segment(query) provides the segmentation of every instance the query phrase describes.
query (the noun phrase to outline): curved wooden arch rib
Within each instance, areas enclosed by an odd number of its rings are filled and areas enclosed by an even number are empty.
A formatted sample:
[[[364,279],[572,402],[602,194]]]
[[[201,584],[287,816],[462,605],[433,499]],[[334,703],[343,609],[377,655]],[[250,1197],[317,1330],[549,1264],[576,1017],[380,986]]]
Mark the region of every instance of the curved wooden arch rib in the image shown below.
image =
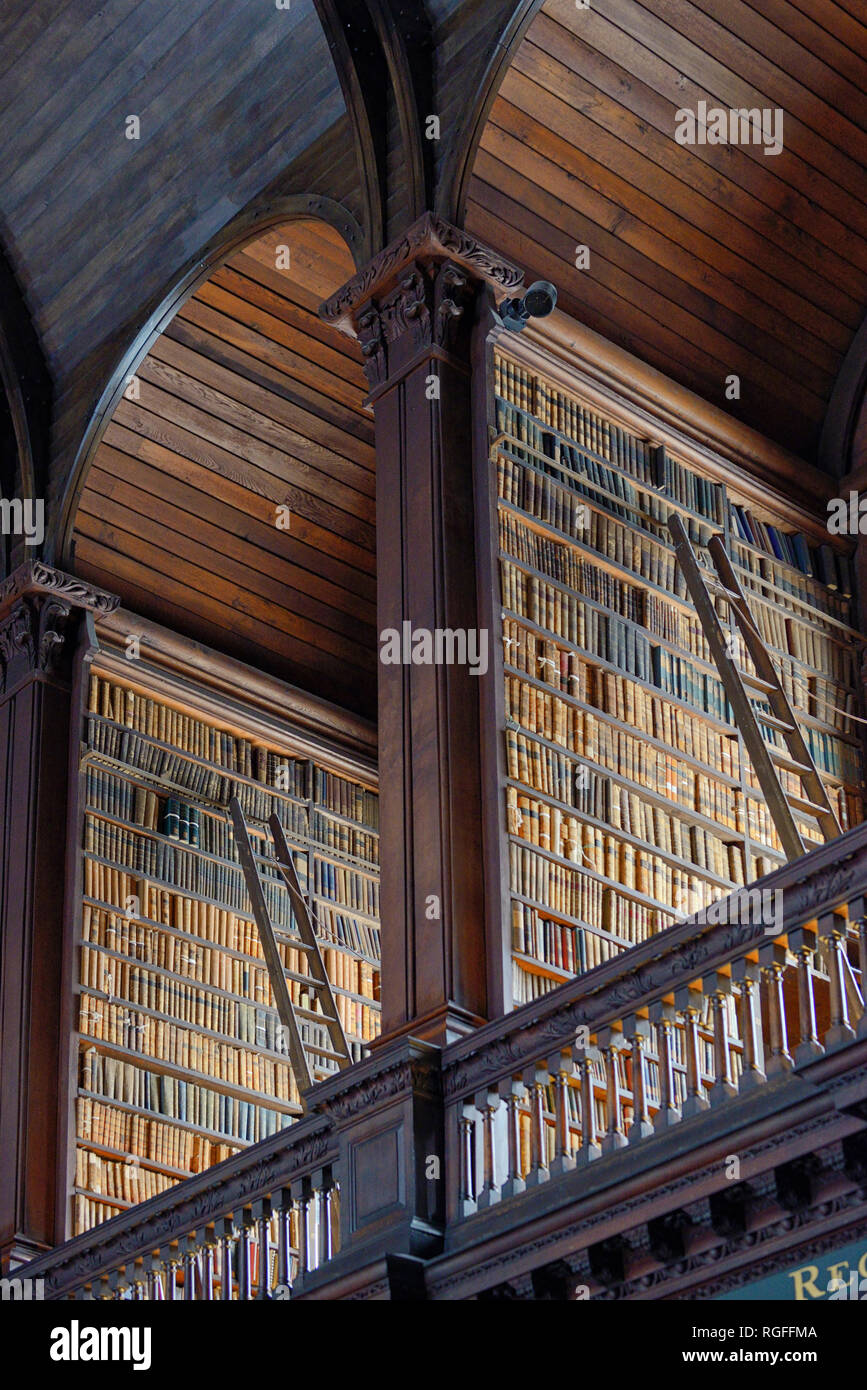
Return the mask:
[[[504,28],[471,103],[471,112],[464,139],[457,142],[450,152],[437,190],[435,211],[459,227],[463,225],[468,188],[478,148],[489,113],[518,48],[544,0],[519,0]]]
[[[826,413],[819,445],[819,465],[834,478],[845,477],[845,482],[860,491],[867,487],[867,318],[864,318],[850,345],[837,376]]]
[[[71,548],[77,510],[89,469],[103,435],[122,396],[127,377],[132,374],[184,303],[232,254],[275,226],[299,220],[319,220],[333,227],[343,238],[357,266],[364,264],[364,238],[360,227],[348,210],[334,200],[310,194],[299,194],[279,199],[246,211],[230,222],[164,295],[158,307],[148,318],[112,372],[89,422],[65,485],[61,503],[50,523],[45,548],[46,560],[61,567],[73,565]]]
[[[387,65],[396,103],[410,192],[410,222],[421,216],[428,206],[428,167],[421,127],[423,118],[422,105],[422,67],[417,54],[415,63],[405,36],[399,30],[386,0],[367,0],[369,10]],[[429,31],[423,6],[419,4],[417,18]],[[432,99],[431,84],[427,81],[424,94]],[[371,259],[381,248],[381,241],[371,251]]]
[[[3,479],[4,486],[11,485],[13,495],[34,497],[45,484],[44,472],[47,462],[52,382],[36,328],[31,317],[13,269],[4,251],[0,247],[0,381],[8,406],[16,449],[13,473],[8,483]]]
[[[371,18],[364,0],[313,0],[331,53],[351,124],[365,215],[363,262],[369,259],[381,248],[384,232],[384,203],[386,144],[384,117],[377,119],[374,108],[365,96],[365,80],[372,96],[383,85],[374,71],[361,72],[348,42],[347,31],[355,32],[357,50],[364,40]],[[368,57],[371,68],[383,56],[381,47],[377,45]]]

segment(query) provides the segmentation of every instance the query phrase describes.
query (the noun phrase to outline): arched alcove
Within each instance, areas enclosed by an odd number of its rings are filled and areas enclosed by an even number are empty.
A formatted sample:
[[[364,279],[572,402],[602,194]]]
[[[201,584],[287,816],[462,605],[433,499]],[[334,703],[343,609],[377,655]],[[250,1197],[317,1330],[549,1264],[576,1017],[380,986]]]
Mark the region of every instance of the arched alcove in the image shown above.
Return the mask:
[[[375,695],[375,538],[373,423],[357,344],[319,321],[317,305],[354,273],[353,257],[339,232],[319,219],[300,217],[257,233],[219,266],[182,303],[137,367],[126,375],[123,394],[103,428],[80,487],[72,531],[72,559],[76,573],[119,594],[126,608],[360,713],[373,714]]]

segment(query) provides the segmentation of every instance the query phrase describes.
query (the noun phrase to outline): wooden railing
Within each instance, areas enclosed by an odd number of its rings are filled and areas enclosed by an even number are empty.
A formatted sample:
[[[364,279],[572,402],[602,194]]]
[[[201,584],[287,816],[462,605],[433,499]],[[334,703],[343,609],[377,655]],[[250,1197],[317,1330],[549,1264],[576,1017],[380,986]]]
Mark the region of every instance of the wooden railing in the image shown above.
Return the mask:
[[[624,1148],[650,1144],[657,1135],[709,1109],[727,1104],[867,1034],[862,982],[867,976],[867,853],[867,830],[862,826],[645,943],[450,1046],[443,1055],[448,1196],[448,1223],[464,1223],[477,1213]]]
[[[17,1270],[16,1275],[44,1281],[44,1298],[167,1300],[199,1300],[289,1298],[297,1278],[328,1263],[339,1247],[339,1190],[329,1121],[314,1116],[278,1133],[116,1217]]]
[[[466,1243],[484,1211],[497,1205],[503,1231],[522,1226],[522,1207],[541,1186],[567,1203],[581,1197],[585,1167],[620,1151],[650,1153],[657,1137],[700,1117],[774,1084],[778,1100],[792,1072],[797,1095],[804,1075],[845,1070],[847,1050],[860,1057],[867,1028],[862,992],[867,970],[867,826],[863,826],[587,974],[446,1047],[424,1052],[438,1076],[436,1086],[418,1079],[414,1059],[397,1065],[394,1044],[342,1074],[339,1086],[358,1093],[335,1098],[333,1082],[307,1092],[309,1115],[292,1126],[14,1271],[20,1278],[43,1279],[46,1298],[225,1299],[283,1298],[327,1283],[375,1257],[404,1249],[406,1223],[418,1215],[418,1171],[427,1161],[431,1134],[444,1125],[445,1243]],[[339,1210],[351,1163],[355,1192],[384,1190],[384,1211],[405,1221],[389,1247],[388,1234],[372,1239],[357,1199]],[[396,1103],[405,1105],[402,1133],[412,1129],[413,1093],[419,1086],[424,1122],[417,1127],[419,1153],[394,1143]],[[385,1153],[407,1170],[401,1175],[362,1168],[367,1156]],[[388,1146],[366,1142],[379,1126],[391,1136]]]

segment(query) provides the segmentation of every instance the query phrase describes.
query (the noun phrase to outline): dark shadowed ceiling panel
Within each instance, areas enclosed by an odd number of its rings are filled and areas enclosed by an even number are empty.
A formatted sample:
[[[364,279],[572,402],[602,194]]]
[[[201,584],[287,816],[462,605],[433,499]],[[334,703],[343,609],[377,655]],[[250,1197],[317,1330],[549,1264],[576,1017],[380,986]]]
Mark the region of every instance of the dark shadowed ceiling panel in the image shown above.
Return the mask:
[[[867,308],[867,102],[867,9],[816,0],[600,0],[580,11],[572,0],[546,0],[515,56],[484,132],[470,187],[466,224],[535,274],[556,281],[562,308],[689,387],[802,455],[813,456],[837,371]],[[679,144],[675,139],[677,111],[708,108],[782,110],[783,149],[770,155],[758,144]],[[740,377],[741,400],[726,398],[726,378]],[[589,266],[576,267],[580,246],[589,247]]]
[[[91,465],[75,522],[76,571],[121,594],[128,607],[350,708],[372,713],[375,693],[375,483],[372,416],[363,403],[366,387],[357,344],[319,321],[315,307],[354,273],[353,259],[337,234],[320,222],[295,222],[266,234],[233,256],[184,305],[137,370],[132,399],[121,400]]]

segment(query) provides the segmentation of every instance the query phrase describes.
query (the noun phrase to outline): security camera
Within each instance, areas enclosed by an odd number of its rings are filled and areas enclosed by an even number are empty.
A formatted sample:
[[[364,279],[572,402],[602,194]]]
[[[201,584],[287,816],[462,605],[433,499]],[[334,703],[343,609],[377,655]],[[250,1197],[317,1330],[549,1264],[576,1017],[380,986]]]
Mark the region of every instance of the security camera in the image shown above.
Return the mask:
[[[530,286],[522,299],[509,298],[500,303],[499,314],[505,327],[514,332],[522,332],[530,318],[541,318],[550,314],[557,303],[557,290],[551,282],[537,281]]]

